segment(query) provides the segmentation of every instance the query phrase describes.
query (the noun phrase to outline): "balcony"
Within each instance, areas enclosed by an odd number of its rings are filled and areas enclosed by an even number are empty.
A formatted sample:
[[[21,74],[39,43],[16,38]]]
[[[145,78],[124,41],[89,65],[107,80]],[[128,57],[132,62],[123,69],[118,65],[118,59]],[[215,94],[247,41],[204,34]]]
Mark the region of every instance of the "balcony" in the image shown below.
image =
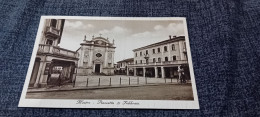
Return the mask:
[[[57,29],[53,27],[48,27],[50,26],[46,27],[46,36],[57,37],[61,36],[60,35],[59,33],[61,32]]]
[[[188,64],[188,61],[186,60],[176,60],[174,61],[169,61],[157,62],[143,63],[133,64],[129,64],[129,67],[138,67],[136,66],[141,67],[144,66],[142,67],[149,66],[162,66],[175,65]]]
[[[64,57],[77,58],[77,56],[76,52],[69,50],[65,49],[50,45],[43,44],[39,44],[39,48],[38,49],[37,54],[46,54],[55,55],[60,57]]]

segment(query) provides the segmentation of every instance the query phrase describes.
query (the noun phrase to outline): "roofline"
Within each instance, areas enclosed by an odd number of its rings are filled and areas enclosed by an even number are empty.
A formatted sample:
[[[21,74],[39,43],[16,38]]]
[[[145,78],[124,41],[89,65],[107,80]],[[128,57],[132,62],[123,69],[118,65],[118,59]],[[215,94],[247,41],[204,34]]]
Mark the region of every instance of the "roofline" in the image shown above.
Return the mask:
[[[116,62],[119,63],[127,61],[134,61],[134,58],[129,58],[127,59],[126,59]]]
[[[174,37],[176,38],[166,40],[159,42],[155,43],[142,47],[132,50],[133,51],[135,52],[136,51],[145,49],[155,47],[159,45],[166,44],[170,42],[173,42],[181,40],[185,40],[185,36],[181,36],[177,37]]]

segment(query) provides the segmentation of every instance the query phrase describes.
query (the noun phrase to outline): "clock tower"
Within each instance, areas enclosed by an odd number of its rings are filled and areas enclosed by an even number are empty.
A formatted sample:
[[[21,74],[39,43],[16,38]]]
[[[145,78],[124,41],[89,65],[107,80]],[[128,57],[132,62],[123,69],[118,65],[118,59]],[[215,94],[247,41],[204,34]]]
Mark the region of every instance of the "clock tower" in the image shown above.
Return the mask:
[[[94,35],[90,41],[88,41],[85,36],[83,41],[80,45],[82,46],[77,50],[78,58],[79,58],[77,71],[77,75],[81,76],[97,74],[102,75],[114,75],[114,54],[115,50],[114,43],[110,43],[108,38],[101,37],[101,35],[98,37],[94,37]]]

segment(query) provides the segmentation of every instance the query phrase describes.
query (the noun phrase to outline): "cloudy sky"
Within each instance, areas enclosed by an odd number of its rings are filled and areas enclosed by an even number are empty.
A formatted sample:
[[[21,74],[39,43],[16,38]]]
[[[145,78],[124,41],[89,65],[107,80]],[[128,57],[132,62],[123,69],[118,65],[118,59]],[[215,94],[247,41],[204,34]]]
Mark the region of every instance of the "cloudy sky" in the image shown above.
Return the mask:
[[[116,47],[115,52],[115,62],[125,59],[134,57],[134,54],[132,50],[137,48],[161,41],[169,39],[169,35],[184,36],[184,29],[182,21],[165,20],[161,21],[147,20],[145,21],[127,20],[82,20],[66,19],[63,32],[61,39],[60,47],[75,51],[80,47],[80,44],[83,40],[86,34],[87,40],[91,40],[93,35],[96,37],[102,35],[102,37],[109,38],[110,43],[114,38]]]

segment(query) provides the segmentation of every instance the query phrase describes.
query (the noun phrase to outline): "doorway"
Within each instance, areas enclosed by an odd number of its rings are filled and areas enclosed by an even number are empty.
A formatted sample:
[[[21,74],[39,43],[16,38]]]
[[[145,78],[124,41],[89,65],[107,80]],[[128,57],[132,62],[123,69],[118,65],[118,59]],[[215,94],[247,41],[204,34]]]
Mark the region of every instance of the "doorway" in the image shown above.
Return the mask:
[[[95,64],[95,73],[100,73],[100,64]]]

